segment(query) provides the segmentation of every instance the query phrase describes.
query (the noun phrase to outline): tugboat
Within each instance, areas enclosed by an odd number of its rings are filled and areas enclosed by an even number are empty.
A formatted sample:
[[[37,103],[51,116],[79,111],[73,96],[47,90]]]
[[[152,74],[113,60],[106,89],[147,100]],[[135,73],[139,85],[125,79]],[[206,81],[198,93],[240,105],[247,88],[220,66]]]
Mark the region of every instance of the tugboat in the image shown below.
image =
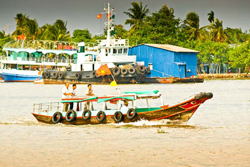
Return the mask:
[[[84,42],[78,43],[78,50],[75,56],[76,60],[71,64],[69,71],[49,70],[44,71],[43,77],[44,84],[62,84],[66,82],[81,84],[91,83],[94,84],[109,84],[113,80],[110,76],[98,77],[96,74],[96,70],[98,70],[102,65],[107,64],[115,78],[116,82],[120,84],[123,83],[143,83],[146,76],[150,73],[150,69],[142,65],[138,65],[136,61],[136,55],[128,55],[129,45],[129,39],[115,39],[114,34],[114,18],[115,18],[113,8],[112,11],[109,2],[108,7],[103,9],[105,12],[101,14],[107,14],[107,21],[105,24],[107,27],[107,39],[100,41],[98,46],[92,48],[86,47]]]
[[[134,122],[142,120],[146,120],[150,121],[166,119],[173,120],[178,120],[182,122],[185,122],[189,120],[201,104],[207,100],[213,97],[213,93],[208,93],[202,92],[187,100],[172,106],[166,105],[162,102],[161,93],[157,90],[153,91],[131,92],[123,92],[122,94],[114,95],[99,96],[77,97],[65,99],[62,99],[61,102],[53,103],[42,103],[34,104],[33,110],[32,114],[38,121],[50,124],[55,124],[59,123],[68,124],[78,125],[91,124],[99,124],[118,123],[122,122],[127,123]],[[61,103],[73,103],[74,109],[64,112],[60,109]],[[153,107],[149,105],[149,100],[157,100],[160,104],[159,106]],[[136,105],[139,100],[147,103],[144,108],[140,108]],[[128,103],[127,107],[121,106],[124,102]]]

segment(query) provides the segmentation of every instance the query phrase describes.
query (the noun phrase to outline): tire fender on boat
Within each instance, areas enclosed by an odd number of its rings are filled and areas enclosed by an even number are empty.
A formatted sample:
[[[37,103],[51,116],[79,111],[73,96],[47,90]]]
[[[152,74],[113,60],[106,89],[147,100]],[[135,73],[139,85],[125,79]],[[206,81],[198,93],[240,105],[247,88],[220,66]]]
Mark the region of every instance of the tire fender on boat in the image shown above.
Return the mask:
[[[67,111],[67,112],[65,117],[68,122],[71,122],[75,120],[76,118],[76,112],[74,110],[71,110]]]
[[[46,78],[50,78],[50,72],[46,72],[45,75]]]
[[[146,74],[149,74],[147,75],[151,74],[151,71],[149,67],[146,67],[145,72],[146,70]]]
[[[126,75],[128,72],[129,71],[125,68],[123,68],[122,70],[121,68],[121,73],[122,75]]]
[[[55,80],[58,76],[58,72],[54,72],[52,75],[52,76]]]
[[[99,111],[96,116],[96,119],[100,122],[105,121],[103,120],[107,117],[106,116],[105,112],[101,111]]]
[[[81,74],[80,73],[76,73],[75,75],[75,79],[78,80],[81,78]]]
[[[131,108],[127,111],[127,117],[128,119],[132,119],[136,117],[137,113],[135,109]]]
[[[116,123],[117,121],[117,123],[122,121],[123,120],[123,116],[122,112],[118,111],[117,110],[114,114],[114,119]]]
[[[42,78],[45,78],[45,72],[42,72]]]
[[[145,66],[137,66],[136,69],[137,74],[139,75],[140,74],[144,74],[145,70]]]
[[[121,68],[117,67],[116,67],[112,69],[112,72],[114,76],[116,76],[120,75],[121,71]]]
[[[55,125],[56,124],[62,121],[62,113],[58,112],[55,112],[52,117],[52,121]]]
[[[91,111],[87,109],[83,111],[82,116],[83,120],[89,120],[91,117]],[[87,117],[86,115],[87,113]]]
[[[59,79],[63,79],[65,75],[64,76],[64,72],[59,72],[58,77]]]
[[[134,74],[135,72],[135,68],[134,67],[130,67],[128,70],[129,75],[130,74]]]

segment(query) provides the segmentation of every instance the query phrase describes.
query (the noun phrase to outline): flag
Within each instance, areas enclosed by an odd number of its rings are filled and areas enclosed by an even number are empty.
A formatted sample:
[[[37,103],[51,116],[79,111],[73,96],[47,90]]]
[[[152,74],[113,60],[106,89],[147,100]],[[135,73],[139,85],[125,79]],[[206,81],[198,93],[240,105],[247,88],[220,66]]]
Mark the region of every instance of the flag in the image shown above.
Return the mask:
[[[18,40],[22,40],[25,39],[25,35],[19,35],[18,38]]]
[[[111,86],[117,86],[117,84],[115,80],[111,82],[110,85]]]
[[[110,69],[108,67],[106,63],[105,65],[102,65],[97,71],[96,69],[96,74],[99,76],[110,75],[111,73]]]
[[[107,13],[107,20],[110,20],[111,14],[110,12],[108,15]]]
[[[97,17],[97,19],[101,19],[102,18],[102,14],[98,14]]]

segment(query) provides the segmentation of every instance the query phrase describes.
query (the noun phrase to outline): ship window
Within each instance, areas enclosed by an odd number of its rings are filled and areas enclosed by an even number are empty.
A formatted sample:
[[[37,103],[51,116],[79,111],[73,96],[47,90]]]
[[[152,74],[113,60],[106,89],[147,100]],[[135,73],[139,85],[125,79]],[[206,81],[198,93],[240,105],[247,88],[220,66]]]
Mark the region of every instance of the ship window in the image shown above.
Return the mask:
[[[116,54],[117,53],[117,49],[113,49],[113,54]]]
[[[124,48],[124,54],[126,54],[128,50],[127,48]]]
[[[109,49],[109,53],[111,53],[111,49]]]
[[[122,53],[122,49],[118,49],[118,53],[121,54]]]

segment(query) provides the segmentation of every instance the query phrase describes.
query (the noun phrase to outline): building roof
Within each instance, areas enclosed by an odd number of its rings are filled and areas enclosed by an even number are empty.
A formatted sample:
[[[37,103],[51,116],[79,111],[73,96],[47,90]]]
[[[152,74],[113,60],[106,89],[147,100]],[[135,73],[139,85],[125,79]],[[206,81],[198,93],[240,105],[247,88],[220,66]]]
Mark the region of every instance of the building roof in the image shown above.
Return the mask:
[[[184,52],[195,53],[199,53],[199,51],[189,49],[177,46],[165,44],[143,44],[145,45],[153,47],[162,49],[171,51],[176,52]]]

